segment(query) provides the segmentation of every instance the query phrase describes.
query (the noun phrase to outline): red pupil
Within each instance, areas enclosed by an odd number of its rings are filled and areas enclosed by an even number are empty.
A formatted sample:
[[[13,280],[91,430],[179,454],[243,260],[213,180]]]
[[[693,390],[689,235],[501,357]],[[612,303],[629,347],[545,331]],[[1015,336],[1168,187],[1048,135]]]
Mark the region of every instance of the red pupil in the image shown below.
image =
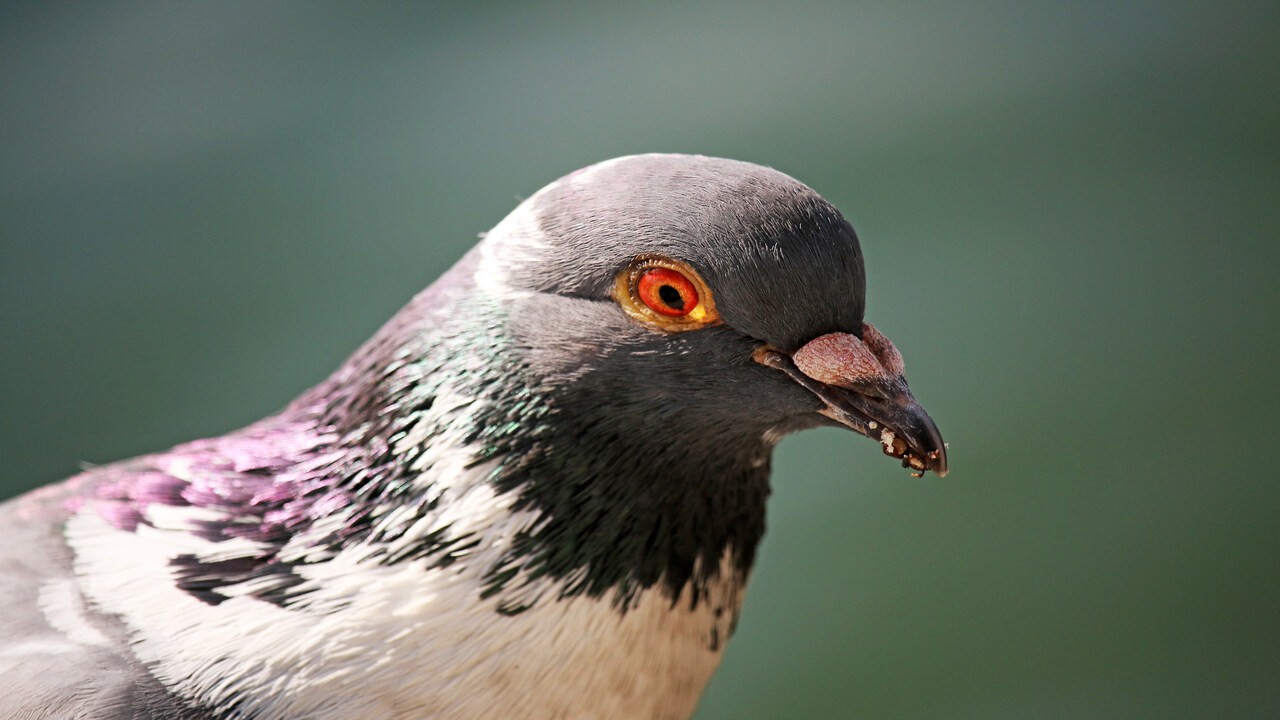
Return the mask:
[[[675,317],[687,315],[698,305],[699,299],[696,289],[690,280],[679,272],[665,268],[653,268],[641,275],[638,285],[638,295],[642,302],[651,309],[660,314]]]

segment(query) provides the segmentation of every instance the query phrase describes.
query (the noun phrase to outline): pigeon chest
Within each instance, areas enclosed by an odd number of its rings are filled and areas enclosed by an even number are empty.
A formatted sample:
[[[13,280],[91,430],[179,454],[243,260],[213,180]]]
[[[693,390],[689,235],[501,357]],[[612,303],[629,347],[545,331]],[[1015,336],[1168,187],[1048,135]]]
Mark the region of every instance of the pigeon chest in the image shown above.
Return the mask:
[[[498,599],[480,599],[480,579],[465,566],[431,569],[414,562],[376,566],[355,550],[308,569],[318,588],[305,607],[288,608],[266,603],[246,592],[213,606],[201,602],[164,579],[173,539],[144,527],[135,533],[116,533],[88,513],[73,520],[69,527],[89,596],[97,606],[119,615],[137,637],[135,652],[175,694],[213,709],[234,702],[257,720],[364,718],[392,720],[414,718],[688,718],[717,665],[740,605],[741,590],[730,571],[693,606],[687,592],[675,601],[656,587],[641,593],[624,613],[609,597],[556,599],[556,587],[540,588],[538,601],[514,616],[498,612]]]

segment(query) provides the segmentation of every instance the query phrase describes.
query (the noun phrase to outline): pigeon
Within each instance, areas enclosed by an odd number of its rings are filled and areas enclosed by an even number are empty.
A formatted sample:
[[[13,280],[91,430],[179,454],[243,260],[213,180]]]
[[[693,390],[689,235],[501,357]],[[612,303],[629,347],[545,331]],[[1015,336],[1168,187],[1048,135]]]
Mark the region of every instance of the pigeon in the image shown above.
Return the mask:
[[[864,261],[852,226],[815,191],[786,175],[759,165],[704,156],[653,154],[614,159],[568,174],[528,198],[329,376],[278,413],[239,430],[98,468],[0,504],[0,717],[187,720],[395,720],[413,718],[689,718],[733,634],[765,521],[772,448],[786,435],[807,428],[839,425],[871,438],[915,474],[947,472],[946,448],[936,426],[908,389],[899,350],[864,317]]]

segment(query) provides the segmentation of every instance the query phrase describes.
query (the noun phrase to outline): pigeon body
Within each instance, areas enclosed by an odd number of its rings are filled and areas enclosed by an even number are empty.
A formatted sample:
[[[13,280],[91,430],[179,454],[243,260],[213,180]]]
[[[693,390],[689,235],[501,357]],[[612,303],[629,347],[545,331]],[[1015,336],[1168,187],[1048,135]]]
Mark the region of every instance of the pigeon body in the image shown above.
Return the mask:
[[[850,224],[811,189],[778,172],[750,164],[697,156],[647,155],[615,159],[568,175],[526,200],[454,267],[401,311],[335,373],[274,416],[227,435],[103,467],[0,505],[0,716],[24,718],[323,720],[342,718],[688,718],[733,631],[764,522],[771,449],[785,434],[819,425],[842,424],[884,443],[886,452],[916,470],[946,471],[945,449],[932,422],[910,395],[893,345],[863,320],[863,265]]]

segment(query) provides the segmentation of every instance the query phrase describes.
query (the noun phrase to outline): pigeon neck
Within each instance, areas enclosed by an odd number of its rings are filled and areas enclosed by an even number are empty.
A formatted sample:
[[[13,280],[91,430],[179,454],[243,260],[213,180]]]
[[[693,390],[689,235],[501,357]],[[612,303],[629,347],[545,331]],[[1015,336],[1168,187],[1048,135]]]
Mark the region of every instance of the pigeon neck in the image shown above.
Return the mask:
[[[703,591],[728,568],[744,583],[763,532],[771,445],[757,432],[750,437],[678,431],[658,414],[615,412],[621,391],[606,378],[581,377],[572,382],[550,382],[518,348],[500,319],[489,323],[446,322],[430,334],[398,331],[371,341],[363,360],[360,354],[314,397],[327,398],[321,423],[366,457],[359,482],[347,480],[346,488],[365,503],[415,505],[407,520],[430,512],[443,493],[459,497],[486,483],[513,512],[537,518],[484,573],[485,596],[511,597],[499,609],[513,614],[527,607],[519,588],[554,583],[559,597],[611,596],[624,611],[645,590],[656,586],[674,598],[689,586],[695,605]],[[454,528],[434,533],[388,559],[434,557],[442,564],[474,562],[467,552],[478,532],[463,533]],[[372,530],[378,527],[376,517],[358,515]],[[369,535],[395,536],[383,527]]]

